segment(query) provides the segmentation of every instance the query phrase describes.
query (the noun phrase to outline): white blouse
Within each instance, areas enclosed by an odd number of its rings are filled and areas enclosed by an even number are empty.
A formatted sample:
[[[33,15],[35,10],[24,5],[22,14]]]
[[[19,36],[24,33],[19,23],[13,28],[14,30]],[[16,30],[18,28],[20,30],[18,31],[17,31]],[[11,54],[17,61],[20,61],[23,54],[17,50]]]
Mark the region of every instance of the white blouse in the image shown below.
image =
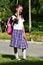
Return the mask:
[[[16,22],[13,27],[13,29],[18,30],[22,30],[23,23],[24,21],[24,17],[23,19],[20,15],[20,18],[17,25]],[[12,17],[12,21],[13,20],[17,17],[13,15]]]

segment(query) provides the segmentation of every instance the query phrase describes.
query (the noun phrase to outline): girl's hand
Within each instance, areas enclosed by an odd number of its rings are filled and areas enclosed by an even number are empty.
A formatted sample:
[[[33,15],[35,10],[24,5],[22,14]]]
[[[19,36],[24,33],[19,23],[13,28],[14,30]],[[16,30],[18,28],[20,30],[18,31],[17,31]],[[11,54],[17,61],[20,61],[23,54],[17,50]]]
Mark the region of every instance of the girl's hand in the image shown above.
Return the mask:
[[[25,34],[24,23],[23,25],[22,29],[23,31],[23,37],[25,40],[26,34]]]
[[[24,31],[23,33],[23,37],[25,40],[26,35]]]
[[[16,19],[19,20],[20,19],[19,10],[21,9],[18,8],[17,13],[17,15]]]
[[[20,8],[18,8],[17,12],[19,15]]]

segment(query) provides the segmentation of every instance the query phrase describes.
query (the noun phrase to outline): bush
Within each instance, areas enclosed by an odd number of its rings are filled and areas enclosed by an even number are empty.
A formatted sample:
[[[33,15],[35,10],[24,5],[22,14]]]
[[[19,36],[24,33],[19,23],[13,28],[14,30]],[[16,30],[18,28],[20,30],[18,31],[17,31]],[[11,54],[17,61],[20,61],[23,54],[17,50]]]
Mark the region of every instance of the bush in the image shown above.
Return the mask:
[[[39,21],[35,22],[37,21],[32,21],[32,31],[36,30],[37,31],[43,31],[43,21]]]
[[[3,21],[1,24],[1,28],[2,32],[5,32],[6,26]]]
[[[28,32],[29,32],[29,24],[26,20],[24,24],[25,27],[25,31]]]

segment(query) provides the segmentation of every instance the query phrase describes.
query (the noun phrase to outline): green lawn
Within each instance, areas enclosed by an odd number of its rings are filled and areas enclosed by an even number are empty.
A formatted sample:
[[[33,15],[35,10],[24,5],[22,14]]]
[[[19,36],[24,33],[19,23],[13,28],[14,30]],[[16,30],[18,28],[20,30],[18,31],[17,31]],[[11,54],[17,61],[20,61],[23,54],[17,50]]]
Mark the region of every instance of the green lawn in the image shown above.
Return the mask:
[[[0,65],[43,65],[43,59],[36,58],[28,56],[27,55],[27,60],[24,60],[18,61],[14,58],[16,57],[12,55],[6,55],[0,54]]]
[[[32,34],[26,33],[26,40],[30,41],[31,39],[31,38],[35,41],[43,41],[43,32],[37,31],[32,31],[31,33]],[[1,33],[0,31],[0,39],[8,39],[8,40],[12,37],[6,33]]]

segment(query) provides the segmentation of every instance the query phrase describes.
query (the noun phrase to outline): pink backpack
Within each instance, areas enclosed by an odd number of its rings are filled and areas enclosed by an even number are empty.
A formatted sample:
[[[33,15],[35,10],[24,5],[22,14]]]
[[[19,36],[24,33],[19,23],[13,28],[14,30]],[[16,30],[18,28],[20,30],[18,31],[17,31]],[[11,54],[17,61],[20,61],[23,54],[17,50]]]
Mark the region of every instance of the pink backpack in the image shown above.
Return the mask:
[[[12,28],[10,23],[11,21],[10,22],[11,17],[10,17],[7,22],[7,26],[8,26],[7,28],[7,32],[10,36],[12,33]]]

